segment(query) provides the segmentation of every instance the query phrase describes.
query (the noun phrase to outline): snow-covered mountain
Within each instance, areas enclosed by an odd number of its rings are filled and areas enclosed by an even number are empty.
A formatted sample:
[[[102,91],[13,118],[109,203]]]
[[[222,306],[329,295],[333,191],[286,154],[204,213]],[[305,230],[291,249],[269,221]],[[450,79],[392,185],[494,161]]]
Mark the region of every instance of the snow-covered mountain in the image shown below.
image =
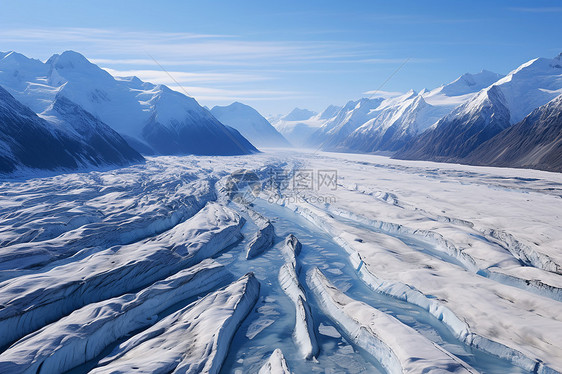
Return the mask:
[[[253,144],[259,147],[290,147],[290,143],[260,114],[253,108],[247,105],[237,102],[235,102],[227,106],[216,106],[211,109],[211,113],[220,121],[224,124],[237,130]]]
[[[49,109],[57,97],[65,97],[108,125],[131,141],[131,145],[144,151],[149,148],[161,154],[245,154],[257,151],[248,141],[235,130],[225,126],[192,98],[170,89],[163,85],[156,85],[142,81],[136,77],[116,78],[96,65],[91,63],[81,54],[71,51],[67,51],[59,55],[55,54],[45,63],[13,52],[0,54],[0,82],[12,95],[39,114]]]
[[[290,113],[282,117],[281,119],[285,121],[302,121],[307,120],[316,115],[317,113],[307,109],[298,108],[294,108]]]
[[[466,157],[480,145],[508,127],[520,121],[534,109],[545,104],[562,93],[562,54],[552,59],[538,58],[525,63],[504,77],[488,87],[482,89],[479,93],[438,122],[435,127],[427,131],[396,154],[396,158],[444,161],[454,161]]]
[[[270,120],[274,127],[287,139],[294,145],[297,146],[302,147],[307,145],[307,140],[311,134],[318,130],[326,121],[335,116],[341,107],[330,105],[325,110],[320,113],[316,113],[306,109],[295,108],[287,115],[271,119]]]
[[[400,148],[410,139],[423,131],[430,125],[439,119],[443,112],[441,107],[436,107],[431,105],[426,102],[421,94],[416,94],[413,90],[406,94],[394,99],[386,100],[373,111],[376,115],[351,133],[343,142],[343,147],[347,150],[366,152],[381,151],[394,151]]]
[[[472,164],[511,167],[518,167],[539,169],[562,172],[562,94],[548,103],[536,109],[523,120],[517,124],[506,129],[481,145],[473,152],[469,156],[465,161]]]
[[[11,173],[21,168],[56,170],[64,169],[68,170],[73,169],[114,165],[122,166],[142,161],[143,157],[128,145],[119,134],[80,107],[64,97],[57,97],[52,105],[46,111],[45,119],[41,118],[32,110],[18,101],[4,89],[0,86],[0,173]]]
[[[307,139],[307,144],[313,147],[317,147],[326,150],[342,150],[342,144],[353,131],[366,122],[371,119],[370,115],[373,110],[379,106],[384,99],[380,98],[369,99],[364,98],[356,101],[350,101],[332,118],[328,120],[316,131]]]
[[[449,84],[441,86],[431,91],[424,90],[419,93],[411,90],[402,95],[385,99],[381,98],[365,99],[349,102],[337,116],[324,124],[322,128],[309,138],[309,143],[314,146],[319,146],[326,150],[339,150],[357,152],[396,151],[402,147],[413,138],[424,131],[460,104],[472,98],[476,92],[500,79],[502,75],[483,70],[476,74],[465,74]]]

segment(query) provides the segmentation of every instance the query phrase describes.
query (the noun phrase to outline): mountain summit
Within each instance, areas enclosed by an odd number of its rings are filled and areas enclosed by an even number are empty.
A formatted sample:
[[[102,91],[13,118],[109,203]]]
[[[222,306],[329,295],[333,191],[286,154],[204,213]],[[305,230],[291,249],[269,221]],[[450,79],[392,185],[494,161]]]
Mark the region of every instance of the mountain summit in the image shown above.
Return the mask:
[[[219,120],[223,123],[237,130],[253,144],[259,147],[289,147],[290,143],[261,115],[253,108],[247,105],[237,102],[235,102],[227,106],[216,106],[211,109],[211,113]]]

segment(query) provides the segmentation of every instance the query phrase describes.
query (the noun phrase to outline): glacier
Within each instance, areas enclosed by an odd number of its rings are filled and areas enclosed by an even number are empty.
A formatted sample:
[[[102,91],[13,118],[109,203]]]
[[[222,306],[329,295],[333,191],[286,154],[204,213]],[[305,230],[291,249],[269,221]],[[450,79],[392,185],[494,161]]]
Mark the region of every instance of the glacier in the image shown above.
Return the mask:
[[[268,360],[260,370],[258,374],[290,374],[289,369],[282,352],[280,349],[275,349]]]
[[[310,277],[312,288],[329,314],[356,343],[379,360],[389,373],[440,373],[444,372],[463,373],[476,373],[472,369],[453,356],[432,343],[408,327],[386,314],[350,298],[333,286],[317,268],[314,268]]]
[[[5,281],[1,285],[0,304],[4,306],[0,311],[0,326],[3,332],[0,338],[0,347],[8,344],[42,326],[64,316],[73,310],[82,306],[134,290],[166,277],[183,268],[201,261],[240,239],[240,230],[243,220],[235,212],[215,204],[210,204],[195,216],[170,230],[154,238],[148,239],[141,244],[118,246],[97,253],[75,263],[70,263],[56,267],[46,272],[26,275]]]
[[[212,293],[160,321],[152,327],[121,344],[90,373],[138,372],[153,373],[218,373],[228,350],[229,343],[238,326],[256,302],[259,292],[259,283],[251,273],[227,287]]]
[[[323,371],[384,373],[399,366],[436,369],[445,360],[462,372],[556,373],[562,371],[562,356],[556,347],[562,330],[559,275],[561,231],[556,218],[561,208],[562,178],[556,173],[389,159],[383,156],[291,151],[262,152],[249,157],[171,156],[147,157],[146,163],[114,170],[12,178],[0,183],[0,238],[2,245],[0,296],[0,367],[13,372],[40,371],[74,373],[124,371],[172,371],[258,372],[262,369],[301,372]],[[289,172],[302,169],[338,170],[337,189],[296,191],[268,184],[271,168]],[[389,347],[396,359],[365,350],[375,341],[367,329],[356,339],[347,316],[358,317],[367,326],[372,316],[380,348]],[[265,221],[274,226],[275,237],[269,249],[246,259],[248,246]],[[325,308],[330,299],[341,301],[341,308]],[[202,338],[195,343],[185,335],[193,333]]]
[[[199,264],[181,271],[140,291],[136,294],[129,294],[86,305],[67,316],[21,339],[0,355],[0,371],[7,372],[35,373],[40,371],[49,372],[63,372],[85,363],[99,355],[107,346],[133,332],[153,325],[158,319],[157,315],[178,302],[211,290],[229,280],[231,276],[224,267],[209,260],[204,260]]]

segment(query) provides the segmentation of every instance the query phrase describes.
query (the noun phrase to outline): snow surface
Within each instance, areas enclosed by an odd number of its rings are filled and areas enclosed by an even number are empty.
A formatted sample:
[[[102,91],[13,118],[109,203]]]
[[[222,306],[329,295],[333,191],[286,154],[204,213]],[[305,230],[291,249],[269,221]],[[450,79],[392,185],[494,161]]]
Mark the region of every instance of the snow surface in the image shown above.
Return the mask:
[[[43,360],[45,367],[73,368],[73,373],[100,371],[165,368],[169,371],[200,367],[257,373],[277,347],[283,350],[288,366],[298,372],[383,372],[381,356],[370,357],[354,339],[342,314],[335,318],[311,295],[312,286],[305,276],[316,266],[345,297],[331,295],[370,311],[360,316],[377,317],[380,342],[393,349],[399,362],[416,365],[417,352],[441,352],[455,362],[459,359],[484,372],[526,372],[551,373],[562,370],[561,252],[562,175],[548,172],[393,160],[380,156],[327,153],[307,153],[291,151],[240,157],[148,157],[146,164],[102,172],[78,173],[55,176],[14,178],[0,183],[0,235],[4,256],[18,255],[17,248],[28,248],[5,265],[0,286],[0,362],[4,365],[25,365]],[[298,191],[267,188],[268,169],[337,170],[337,187]],[[239,207],[245,186],[262,192],[249,206],[273,225],[282,238],[292,233],[302,241],[299,252],[295,239],[274,242],[274,249],[246,260],[246,247],[258,227],[253,216]],[[318,348],[317,361],[303,359],[293,334],[298,309],[292,299],[307,301]],[[261,284],[260,296],[238,282],[219,290],[229,277],[225,268],[237,279],[254,269]],[[196,270],[200,277],[189,290],[175,287]],[[89,353],[73,339],[81,336],[92,344]],[[391,323],[396,325],[401,334],[381,334]],[[357,310],[341,308],[345,315],[357,317]],[[282,267],[287,294],[278,280]],[[246,276],[244,284],[258,283]],[[438,366],[432,358],[423,364]],[[201,300],[189,297],[200,292]],[[201,339],[185,338],[194,333]],[[396,343],[406,336],[407,344]],[[242,228],[246,216],[252,218]]]
[[[87,257],[82,260],[58,266],[48,271],[25,275],[8,280],[1,284],[0,303],[3,307],[0,311],[0,327],[4,333],[0,336],[0,346],[6,345],[44,325],[60,318],[77,308],[131,291],[147,285],[215,254],[238,240],[243,219],[230,209],[211,203],[193,217],[154,238],[146,239],[140,243],[113,247]]]
[[[223,289],[212,293],[160,321],[152,327],[119,345],[106,359],[102,360],[99,367],[91,371],[92,374],[97,373],[133,372],[150,373],[218,373],[228,350],[229,343],[241,322],[255,304],[259,293],[259,283],[251,273]]]
[[[88,305],[20,340],[0,355],[0,372],[35,373],[39,371],[62,373],[95,358],[110,344],[140,329],[149,327],[158,321],[157,314],[177,303],[201,293],[207,292],[230,279],[230,275],[224,267],[210,260],[205,260],[198,265],[181,271],[140,291],[136,294],[128,294]]]
[[[443,373],[447,372],[460,373],[475,373],[475,371],[449,353],[441,349],[413,330],[392,317],[363,303],[353,300],[333,286],[319,270],[315,267],[310,278],[311,287],[320,299],[323,306],[336,323],[340,324],[351,340],[355,341],[359,346],[374,356],[385,368],[390,373]]]
[[[379,156],[324,154],[316,155],[302,156],[308,167],[324,170],[338,164],[338,182],[342,187],[350,183],[350,188],[340,188],[334,193],[337,202],[332,204],[311,204],[306,201],[326,201],[310,191],[299,199],[277,200],[315,223],[332,235],[352,254],[361,256],[356,264],[376,278],[373,283],[366,279],[376,290],[420,305],[438,317],[462,340],[530,370],[535,366],[547,373],[550,367],[560,370],[560,350],[556,349],[558,337],[562,333],[561,306],[556,295],[562,283],[558,270],[562,260],[559,249],[562,238],[560,228],[553,223],[559,221],[561,175],[527,170],[523,175],[518,170],[473,167],[422,162],[393,161]],[[549,259],[548,263],[538,263],[539,267],[523,266],[509,251],[510,243],[495,240],[487,235],[491,229],[504,232],[516,238],[520,249],[536,252]],[[502,277],[489,277],[475,268],[483,268],[500,273],[507,273],[520,280],[516,288],[513,279],[504,283]],[[370,191],[392,191],[401,205],[378,199]],[[415,235],[424,244],[418,248],[405,244],[401,230],[405,226],[407,236]],[[470,257],[475,261],[477,267],[472,269]],[[533,279],[545,280],[538,284]],[[377,283],[380,278],[388,282]],[[455,259],[455,247],[459,256]]]
[[[275,349],[268,360],[260,370],[258,374],[290,374],[290,371],[283,355],[282,351],[279,349]]]

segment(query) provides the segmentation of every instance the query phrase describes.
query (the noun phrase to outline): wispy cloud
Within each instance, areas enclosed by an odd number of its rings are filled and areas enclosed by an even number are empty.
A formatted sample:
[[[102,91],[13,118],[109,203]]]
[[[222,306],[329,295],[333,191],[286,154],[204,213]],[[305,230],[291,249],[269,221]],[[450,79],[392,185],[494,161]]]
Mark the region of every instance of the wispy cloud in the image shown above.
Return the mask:
[[[145,81],[161,84],[171,85],[178,82],[182,84],[189,84],[197,82],[210,83],[221,83],[225,84],[245,82],[253,82],[273,79],[269,77],[254,74],[238,73],[197,73],[178,71],[146,70],[119,70],[108,68],[103,68],[112,75],[119,77],[135,76]]]
[[[510,7],[509,10],[518,12],[531,13],[557,13],[562,12],[562,7]]]
[[[172,65],[245,66],[275,65],[300,63],[337,62],[347,63],[351,60],[373,58],[374,64],[382,51],[374,45],[366,43],[357,43],[337,41],[275,41],[245,40],[235,35],[150,32],[139,32],[85,28],[64,28],[32,29],[18,29],[0,30],[0,40],[5,43],[32,44],[43,42],[54,48],[60,47],[62,49],[74,48],[83,51],[95,51],[94,61],[110,64],[140,64],[153,65],[147,57],[148,53],[165,62],[168,67]]]
[[[169,87],[179,92],[185,93],[186,91],[200,102],[225,102],[242,101],[246,102],[259,101],[274,101],[288,99],[308,98],[312,97],[311,94],[294,91],[272,90],[248,89],[234,89],[214,88],[195,86],[185,86],[179,87],[176,85],[170,85]]]
[[[178,71],[146,70],[119,70],[103,68],[115,77],[122,77],[135,76],[146,82],[150,82],[154,84],[165,84],[170,88],[179,92],[188,94],[200,101],[207,102],[260,101],[271,101],[289,98],[306,98],[310,97],[308,94],[296,91],[282,90],[249,89],[239,88],[222,88],[228,86],[232,86],[236,87],[236,83],[270,79],[262,76],[246,74],[241,73],[237,74],[209,73],[190,73]],[[209,87],[209,85],[219,83],[222,87]],[[192,85],[195,83],[205,84],[208,86]]]
[[[390,91],[372,90],[370,91],[363,92],[363,94],[371,96],[373,98],[379,98],[377,97],[384,98],[390,98],[399,96],[405,94],[402,92]]]

